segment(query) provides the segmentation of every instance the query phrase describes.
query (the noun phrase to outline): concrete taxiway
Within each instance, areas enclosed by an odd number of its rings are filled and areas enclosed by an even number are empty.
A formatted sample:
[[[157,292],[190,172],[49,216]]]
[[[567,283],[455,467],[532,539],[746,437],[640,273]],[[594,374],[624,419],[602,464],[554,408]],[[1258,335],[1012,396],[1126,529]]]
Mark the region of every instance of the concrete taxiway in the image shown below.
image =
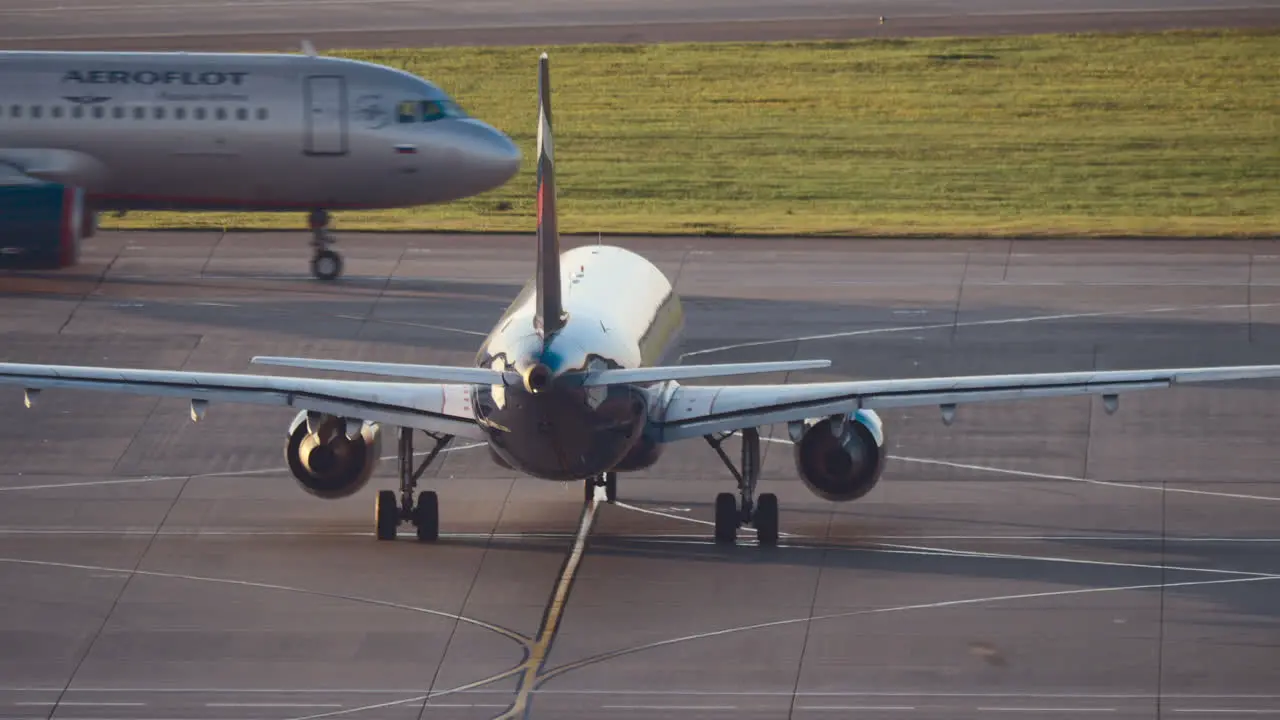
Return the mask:
[[[1280,0],[1243,0],[1221,4],[1197,0],[1076,0],[1068,4],[1052,0],[695,0],[675,4],[658,0],[617,0],[589,3],[561,0],[515,0],[464,3],[423,0],[67,0],[54,5],[44,0],[0,0],[0,49],[245,50],[295,50],[304,36],[322,47],[416,47],[433,45],[554,44],[609,42],[725,41],[1104,31],[1276,26],[1280,21]]]
[[[1222,717],[1280,712],[1280,594],[1277,382],[1190,387],[1125,396],[1115,416],[1088,398],[963,407],[951,428],[931,408],[884,413],[895,457],[880,486],[862,501],[838,506],[815,499],[798,480],[778,427],[767,444],[763,488],[781,497],[783,546],[771,551],[710,544],[711,500],[734,483],[704,442],[678,444],[650,471],[621,479],[619,503],[583,512],[579,487],[518,478],[492,464],[483,449],[458,444],[427,475],[442,501],[442,541],[378,543],[372,538],[373,492],[392,485],[390,460],[355,498],[327,503],[302,493],[281,465],[287,411],[216,405],[195,425],[184,402],[48,390],[28,412],[17,388],[0,391],[0,718],[599,718],[757,718]],[[831,242],[654,238],[617,241],[650,257],[675,279],[688,309],[689,362],[827,357],[834,367],[789,380],[1267,362],[1280,358],[1280,244],[1265,242]],[[306,276],[306,240],[298,234],[107,233],[90,241],[83,266],[53,273],[0,273],[0,360],[243,371],[254,353],[462,364],[533,267],[529,238],[344,235],[349,276],[329,286]]]

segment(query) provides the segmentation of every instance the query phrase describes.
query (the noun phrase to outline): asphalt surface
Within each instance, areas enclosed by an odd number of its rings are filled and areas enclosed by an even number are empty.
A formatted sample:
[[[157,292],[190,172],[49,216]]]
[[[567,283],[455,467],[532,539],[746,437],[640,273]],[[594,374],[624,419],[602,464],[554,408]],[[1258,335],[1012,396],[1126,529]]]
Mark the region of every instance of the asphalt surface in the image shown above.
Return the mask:
[[[744,532],[736,549],[710,543],[711,500],[734,482],[704,442],[678,444],[650,471],[621,478],[619,503],[582,512],[580,488],[517,477],[491,463],[483,448],[454,447],[425,476],[442,500],[442,541],[379,543],[372,538],[373,493],[394,483],[390,459],[355,498],[326,502],[302,493],[281,465],[288,411],[215,404],[197,425],[181,401],[47,390],[29,412],[15,387],[0,392],[0,718],[493,718],[723,718],[1229,717],[1279,712],[1280,484],[1275,478],[1280,382],[1187,387],[1125,396],[1115,416],[1087,397],[963,407],[950,428],[929,408],[884,413],[895,456],[880,486],[860,502],[837,505],[815,499],[798,480],[780,428],[771,429],[761,490],[780,495],[784,546],[764,552]],[[789,380],[1270,362],[1280,356],[1280,244],[1258,242],[853,242],[654,239],[626,241],[675,277],[688,311],[689,362],[830,357],[833,368]],[[302,234],[106,234],[90,241],[83,266],[55,273],[0,273],[0,360],[245,372],[252,354],[324,356],[406,362],[464,363],[533,267],[528,238],[343,236],[349,276],[333,286],[308,279]]]
[[[1213,27],[1265,27],[1280,24],[1280,0],[1074,0],[1069,5],[1056,0],[705,0],[674,3],[657,0],[611,0],[586,4],[578,0],[261,0],[61,0],[0,0],[0,49],[248,50],[295,51],[305,36],[320,48],[498,44],[538,45],[570,43],[810,39],[1057,32],[1162,30]]]

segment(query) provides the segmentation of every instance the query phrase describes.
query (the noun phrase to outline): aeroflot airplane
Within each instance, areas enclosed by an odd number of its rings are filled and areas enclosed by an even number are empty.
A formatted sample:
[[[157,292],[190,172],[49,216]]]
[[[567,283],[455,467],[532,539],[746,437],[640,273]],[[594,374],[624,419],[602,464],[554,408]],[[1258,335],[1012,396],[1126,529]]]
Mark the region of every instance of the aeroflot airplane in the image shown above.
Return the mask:
[[[164,210],[277,211],[309,212],[314,248],[313,273],[324,280],[338,277],[343,267],[328,230],[329,210],[394,208],[452,201],[498,188],[515,175],[521,152],[505,134],[466,114],[440,87],[406,72],[366,62],[319,56],[308,46],[306,55],[77,52],[0,52],[0,186],[38,179],[83,188],[91,220],[83,235],[91,235],[97,211]]]
[[[0,363],[0,381],[25,386],[28,408],[41,388],[80,388],[190,399],[193,421],[202,418],[211,400],[300,408],[288,429],[285,453],[290,470],[305,490],[324,499],[349,496],[367,484],[380,453],[381,425],[398,427],[400,494],[387,490],[377,493],[376,537],[393,540],[402,521],[414,524],[419,540],[438,538],[438,499],[432,490],[413,495],[421,472],[455,436],[485,441],[496,463],[546,480],[584,480],[585,502],[594,502],[602,486],[607,502],[616,499],[618,474],[652,466],[668,443],[702,437],[715,449],[738,482],[739,497],[722,492],[715,502],[715,539],[733,544],[740,528],[751,524],[761,545],[776,544],[779,530],[777,496],[755,493],[760,473],[759,426],[787,423],[800,477],[814,494],[833,501],[857,500],[876,485],[886,464],[888,441],[876,408],[936,404],[949,425],[957,404],[1100,393],[1108,413],[1116,410],[1118,393],[1192,383],[1280,376],[1280,365],[900,379],[775,385],[683,386],[681,380],[827,367],[825,360],[682,366],[665,365],[675,355],[683,325],[681,303],[664,273],[640,256],[619,247],[587,246],[559,253],[548,64],[545,53],[540,60],[537,189],[538,258],[535,276],[503,314],[479,350],[474,368],[256,356],[253,363],[396,377],[408,382],[378,382],[291,377]],[[413,461],[413,430],[435,439],[434,449],[417,468]],[[742,434],[742,461],[737,468],[719,445],[728,435]]]

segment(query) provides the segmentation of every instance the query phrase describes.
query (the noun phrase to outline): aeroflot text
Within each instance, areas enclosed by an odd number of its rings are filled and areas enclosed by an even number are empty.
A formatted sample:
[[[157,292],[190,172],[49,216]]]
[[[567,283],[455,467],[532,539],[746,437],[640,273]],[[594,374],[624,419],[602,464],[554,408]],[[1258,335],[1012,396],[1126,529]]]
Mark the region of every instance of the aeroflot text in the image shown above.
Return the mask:
[[[177,84],[195,86],[241,85],[248,72],[206,71],[202,72],[184,71],[79,71],[73,70],[65,73],[61,82],[74,82],[88,84],[138,84],[142,85],[169,84]]]

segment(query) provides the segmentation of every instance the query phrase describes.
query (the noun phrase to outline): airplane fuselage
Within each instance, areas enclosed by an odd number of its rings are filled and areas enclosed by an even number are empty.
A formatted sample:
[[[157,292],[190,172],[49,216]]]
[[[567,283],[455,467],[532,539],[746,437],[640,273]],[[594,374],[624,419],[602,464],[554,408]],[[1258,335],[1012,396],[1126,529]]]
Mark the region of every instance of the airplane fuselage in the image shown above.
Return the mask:
[[[437,86],[412,74],[380,65],[339,58],[298,55],[194,53],[0,52],[0,166],[43,180],[84,188],[93,210],[142,209],[280,211],[402,207],[451,201],[499,186],[515,175],[519,152],[505,135],[466,114]]]
[[[607,471],[640,469],[657,461],[661,446],[646,437],[648,414],[666,384],[585,387],[562,374],[568,371],[647,367],[666,364],[676,358],[683,333],[684,319],[681,303],[663,272],[640,256],[618,247],[586,246],[565,252],[561,257],[562,296],[566,319],[564,326],[546,340],[535,331],[534,282],[529,283],[505,312],[480,349],[476,360],[478,367],[519,372],[525,379],[525,386],[477,386],[472,397],[477,420],[485,428],[491,450],[501,462],[537,478],[572,481]]]

